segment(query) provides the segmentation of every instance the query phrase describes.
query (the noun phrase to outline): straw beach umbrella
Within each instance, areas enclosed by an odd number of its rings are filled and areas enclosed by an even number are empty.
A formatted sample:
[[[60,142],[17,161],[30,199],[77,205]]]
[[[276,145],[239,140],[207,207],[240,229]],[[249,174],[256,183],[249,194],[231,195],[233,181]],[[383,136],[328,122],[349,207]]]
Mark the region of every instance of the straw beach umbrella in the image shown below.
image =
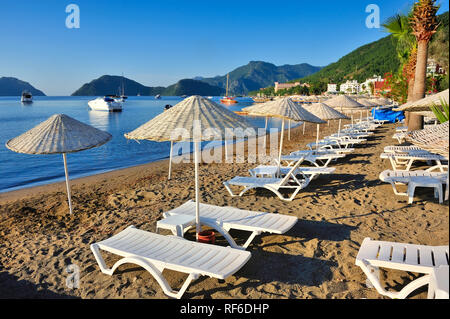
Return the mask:
[[[430,111],[430,106],[435,105],[440,105],[441,101],[445,101],[448,105],[449,101],[449,89],[429,96],[414,102],[409,102],[402,105],[392,110],[395,111],[408,111],[413,112]]]
[[[438,154],[444,156],[448,162],[449,158],[449,121],[438,125],[425,128],[421,130],[411,131],[406,134],[405,139],[413,144],[418,146],[430,152]],[[449,196],[449,173],[447,169],[447,185],[445,195],[445,200],[448,200]]]
[[[339,131],[340,133],[340,128],[341,120],[344,119],[349,119],[345,114],[341,113],[327,105],[327,104],[320,102],[321,103],[317,103],[309,105],[305,105],[304,108],[309,112],[321,119],[325,121],[332,120],[339,120]],[[320,129],[320,125],[318,122],[317,127],[316,146],[318,149],[319,133]]]
[[[317,117],[306,110],[306,109],[292,101],[289,97],[285,98],[279,99],[262,104],[255,112],[257,114],[274,117],[278,117],[282,119],[281,132],[279,154],[278,163],[280,167],[282,151],[284,132],[284,119],[290,119],[296,121],[308,122],[313,123],[326,123],[326,122]]]
[[[64,114],[55,114],[45,121],[19,136],[12,139],[6,143],[6,147],[11,150],[19,153],[34,154],[63,154],[64,167],[70,215],[72,212],[71,193],[69,182],[69,177],[67,165],[66,154],[80,151],[100,146],[106,143],[112,138],[111,134],[100,130],[96,128],[78,121]]]
[[[353,126],[353,113],[356,109],[357,110],[367,109],[367,107],[359,103],[353,99],[345,95],[340,95],[327,100],[326,103],[327,105],[339,110],[341,112],[347,111],[351,111],[351,116],[352,124]]]
[[[216,103],[200,96],[192,96],[183,100],[133,131],[125,134],[126,139],[160,141],[192,141],[194,145],[195,179],[196,224],[196,232],[197,238],[200,231],[200,224],[199,220],[200,212],[199,171],[199,144],[201,141],[218,140],[224,140],[229,129],[253,129],[250,123],[244,118]],[[202,134],[202,130],[208,130],[214,134],[208,135]],[[256,130],[251,130],[254,135],[256,135]]]
[[[369,101],[371,100],[364,98],[360,98],[362,99],[357,99],[357,102],[368,108],[367,109],[366,113],[367,119],[369,116],[369,109],[377,106],[379,105],[372,101]],[[360,113],[361,117],[360,120],[362,120],[362,112]]]

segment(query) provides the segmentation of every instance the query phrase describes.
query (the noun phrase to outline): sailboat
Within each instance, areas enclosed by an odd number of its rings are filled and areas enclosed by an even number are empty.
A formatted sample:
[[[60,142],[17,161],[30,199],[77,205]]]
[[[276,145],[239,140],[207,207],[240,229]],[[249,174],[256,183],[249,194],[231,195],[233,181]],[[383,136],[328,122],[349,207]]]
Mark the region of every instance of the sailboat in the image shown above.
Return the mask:
[[[122,77],[121,88],[119,88],[120,93],[119,100],[120,98],[120,102],[126,102],[124,101],[128,98],[125,94],[124,85],[124,77],[122,73]]]
[[[229,74],[227,74],[227,79],[226,92],[226,96],[221,99],[220,102],[224,104],[234,104],[239,103],[232,97],[228,96],[229,88],[228,90],[229,84]]]

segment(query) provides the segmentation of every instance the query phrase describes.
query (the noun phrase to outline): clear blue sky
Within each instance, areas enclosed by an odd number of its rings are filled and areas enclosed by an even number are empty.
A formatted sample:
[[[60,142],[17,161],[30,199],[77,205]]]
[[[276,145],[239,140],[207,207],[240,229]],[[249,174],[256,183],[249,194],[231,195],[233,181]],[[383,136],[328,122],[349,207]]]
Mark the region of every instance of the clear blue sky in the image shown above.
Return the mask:
[[[161,0],[157,1],[87,0],[0,0],[0,76],[13,76],[28,82],[49,95],[70,95],[83,84],[104,74],[123,75],[149,86],[167,86],[183,78],[222,75],[252,60],[263,60],[277,65],[305,63],[321,66],[337,61],[341,57],[362,45],[369,43],[387,35],[382,29],[370,29],[365,26],[366,6],[373,3],[380,7],[381,23],[396,13],[408,11],[414,0],[355,0],[333,1],[290,0],[278,1],[255,0],[201,1],[194,0],[184,1]],[[80,29],[67,29],[65,23],[68,14],[64,10],[69,3],[77,4],[80,9]],[[441,7],[440,13],[448,11],[448,1],[437,0]]]

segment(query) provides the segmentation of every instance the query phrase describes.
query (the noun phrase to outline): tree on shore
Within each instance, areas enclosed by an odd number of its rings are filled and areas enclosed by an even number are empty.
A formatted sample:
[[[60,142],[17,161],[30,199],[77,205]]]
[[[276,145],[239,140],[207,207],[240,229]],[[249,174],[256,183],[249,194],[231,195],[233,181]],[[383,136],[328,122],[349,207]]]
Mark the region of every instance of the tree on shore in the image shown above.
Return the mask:
[[[412,17],[410,19],[410,23],[413,35],[415,36],[417,43],[417,57],[412,101],[416,101],[425,97],[426,87],[426,75],[428,55],[428,46],[432,36],[436,33],[439,26],[436,15],[439,7],[435,5],[435,0],[419,0],[414,4]],[[413,113],[409,115],[408,130],[417,130],[423,128],[423,116]]]

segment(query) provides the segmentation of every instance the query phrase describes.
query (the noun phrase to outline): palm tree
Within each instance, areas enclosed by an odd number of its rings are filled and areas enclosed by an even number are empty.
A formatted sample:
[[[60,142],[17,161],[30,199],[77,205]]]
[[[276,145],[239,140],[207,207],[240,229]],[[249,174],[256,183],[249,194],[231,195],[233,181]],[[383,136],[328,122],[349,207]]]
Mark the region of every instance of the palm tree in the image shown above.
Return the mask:
[[[439,7],[434,5],[436,0],[419,0],[414,5],[413,10],[413,14],[410,21],[412,32],[416,38],[417,44],[417,57],[413,95],[413,102],[421,99],[425,96],[426,86],[426,72],[428,56],[428,45],[434,33],[436,32],[439,25],[436,16]],[[423,129],[423,116],[417,115],[413,113],[410,117],[408,125],[408,130]]]
[[[402,66],[401,71],[408,82],[408,101],[412,100],[413,94],[414,81],[416,61],[416,53],[417,43],[410,24],[410,19],[412,16],[412,10],[409,15],[404,15],[398,14],[390,18],[382,25],[387,32],[391,33],[396,40],[396,49],[398,57]]]

